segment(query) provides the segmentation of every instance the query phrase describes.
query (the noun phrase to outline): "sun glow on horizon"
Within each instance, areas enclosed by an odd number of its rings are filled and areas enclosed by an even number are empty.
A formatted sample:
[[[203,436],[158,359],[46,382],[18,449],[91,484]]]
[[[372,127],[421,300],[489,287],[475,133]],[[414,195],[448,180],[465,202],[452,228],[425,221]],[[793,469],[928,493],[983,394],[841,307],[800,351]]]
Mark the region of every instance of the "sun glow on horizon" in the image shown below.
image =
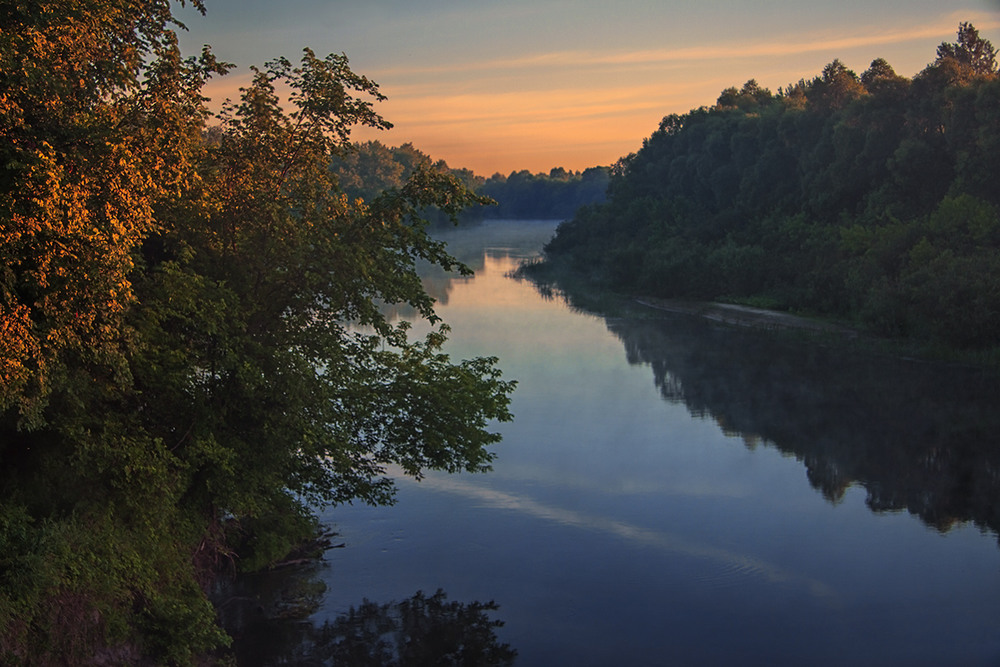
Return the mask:
[[[752,78],[771,90],[817,74],[836,57],[860,74],[875,57],[884,57],[903,76],[913,76],[933,60],[938,43],[954,40],[959,21],[972,21],[987,39],[1000,25],[997,13],[949,11],[884,28],[864,22],[793,33],[791,37],[754,33],[738,41],[720,39],[654,46],[642,42],[626,47],[594,42],[590,48],[565,48],[565,42],[515,49],[485,57],[446,57],[429,52],[421,57],[373,57],[365,52],[350,56],[352,69],[377,82],[388,99],[375,109],[395,127],[386,133],[358,127],[352,136],[357,140],[376,139],[392,146],[409,142],[434,159],[444,159],[452,168],[468,168],[483,176],[526,169],[537,174],[560,166],[574,171],[612,163],[638,149],[664,116],[714,104],[721,90]],[[217,110],[225,98],[235,99],[251,77],[245,68],[210,82],[205,91]],[[522,7],[518,15],[538,15]]]

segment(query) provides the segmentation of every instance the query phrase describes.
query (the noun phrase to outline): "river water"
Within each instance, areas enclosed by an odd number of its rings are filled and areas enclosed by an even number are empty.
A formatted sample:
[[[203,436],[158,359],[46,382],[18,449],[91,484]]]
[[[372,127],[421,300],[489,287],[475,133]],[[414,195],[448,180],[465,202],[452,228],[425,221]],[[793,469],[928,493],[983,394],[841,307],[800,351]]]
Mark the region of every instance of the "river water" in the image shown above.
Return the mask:
[[[518,665],[1000,665],[1000,404],[996,380],[979,372],[902,360],[812,338],[734,328],[689,316],[641,309],[617,311],[613,317],[591,313],[508,275],[523,259],[536,255],[555,224],[497,222],[447,233],[455,253],[477,270],[469,280],[428,275],[426,286],[439,300],[438,313],[453,327],[448,351],[455,359],[496,354],[507,378],[517,380],[512,423],[497,426],[504,436],[491,474],[429,475],[420,483],[400,477],[395,507],[338,506],[322,514],[344,548],[331,549],[313,575],[327,585],[311,621],[319,623],[341,617],[366,599],[382,605],[442,590],[449,602],[495,601],[496,640],[517,651]]]

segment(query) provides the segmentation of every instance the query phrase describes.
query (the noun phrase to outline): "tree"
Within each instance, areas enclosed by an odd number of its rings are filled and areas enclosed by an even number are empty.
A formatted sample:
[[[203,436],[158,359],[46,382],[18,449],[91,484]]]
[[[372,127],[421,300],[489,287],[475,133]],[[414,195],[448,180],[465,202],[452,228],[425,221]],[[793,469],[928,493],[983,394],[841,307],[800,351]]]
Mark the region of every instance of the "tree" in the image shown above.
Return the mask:
[[[114,642],[126,662],[139,651],[139,633],[150,653],[158,646],[167,660],[174,652],[160,641],[167,626],[179,651],[198,651],[221,639],[204,620],[212,614],[190,566],[195,537],[185,519],[169,507],[179,494],[165,447],[143,431],[130,411],[130,361],[140,346],[127,320],[136,298],[134,271],[137,250],[162,223],[156,207],[183,189],[191,174],[206,113],[199,92],[206,77],[226,71],[206,50],[199,59],[182,60],[176,46],[167,2],[92,1],[5,5],[0,44],[0,159],[0,328],[5,338],[0,350],[0,488],[0,662],[78,662]]]
[[[734,87],[726,88],[717,100],[717,106],[721,108],[730,108],[737,107],[747,110],[751,110],[763,104],[767,104],[772,98],[771,92],[767,89],[760,86],[755,79],[750,79],[739,90]]]
[[[0,662],[72,663],[87,660],[182,663],[222,640],[205,596],[212,568],[239,557],[232,545],[252,527],[273,532],[256,536],[256,561],[268,565],[312,529],[311,503],[392,502],[393,487],[384,470],[391,463],[418,477],[427,469],[486,471],[499,436],[488,430],[493,420],[506,420],[512,383],[503,381],[492,357],[453,362],[442,349],[448,334],[414,270],[418,259],[468,273],[427,230],[418,212],[433,205],[453,216],[464,206],[481,201],[450,174],[419,166],[403,184],[366,201],[349,199],[338,189],[328,165],[349,149],[352,126],[387,127],[373,105],[383,98],[374,82],[354,73],[342,54],[320,58],[307,49],[297,67],[283,58],[264,66],[209,131],[201,88],[207,77],[227,70],[208,53],[184,60],[177,47],[167,2],[91,1],[8,9],[0,46],[3,173],[0,179],[0,329],[11,343],[0,350],[0,490]],[[405,325],[392,325],[378,309],[381,302],[410,304],[434,326],[424,340],[411,340]]]
[[[838,59],[836,59],[824,67],[821,77],[816,78],[807,94],[811,101],[826,109],[837,109],[841,108],[851,101],[861,96],[865,91],[858,76]]]
[[[981,38],[977,29],[970,22],[962,22],[959,26],[957,43],[948,43],[944,42],[938,47],[936,63],[940,65],[945,61],[952,61],[976,75],[989,77],[995,75],[997,71],[996,50],[989,41]]]
[[[887,61],[882,58],[876,58],[871,63],[868,69],[861,75],[860,80],[866,91],[872,94],[878,94],[904,90],[908,84],[908,80],[904,77],[898,75]]]

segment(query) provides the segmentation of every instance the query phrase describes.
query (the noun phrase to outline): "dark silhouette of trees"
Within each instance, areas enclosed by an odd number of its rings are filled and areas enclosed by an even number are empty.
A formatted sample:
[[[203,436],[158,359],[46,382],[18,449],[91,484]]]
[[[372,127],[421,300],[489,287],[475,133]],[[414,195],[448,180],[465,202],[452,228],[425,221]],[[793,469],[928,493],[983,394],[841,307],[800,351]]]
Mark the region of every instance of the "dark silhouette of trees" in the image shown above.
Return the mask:
[[[365,600],[345,613],[316,626],[308,619],[316,610],[325,587],[308,566],[264,573],[236,580],[220,591],[219,604],[222,624],[235,639],[232,653],[239,664],[316,666],[329,665],[417,667],[427,665],[471,665],[491,667],[514,664],[517,651],[499,640],[496,633],[505,623],[493,617],[500,607],[494,602],[450,602],[442,589],[429,596],[420,591],[405,600],[382,603]]]
[[[408,143],[398,147],[388,147],[377,141],[369,141],[355,146],[343,154],[334,157],[331,169],[339,185],[349,197],[369,199],[386,190],[400,188],[417,167],[422,165],[458,179],[469,189],[493,200],[491,204],[471,207],[459,215],[461,222],[472,222],[484,219],[561,219],[570,218],[579,207],[604,201],[610,177],[609,168],[593,167],[580,172],[572,172],[560,167],[553,168],[548,174],[533,174],[526,170],[514,172],[507,176],[498,173],[486,179],[467,169],[450,168],[443,160],[435,161]],[[433,209],[421,212],[438,226],[451,224],[448,216]]]
[[[937,50],[937,61],[939,65],[946,61],[954,61],[977,76],[993,76],[997,71],[996,50],[989,41],[981,39],[978,32],[971,23],[962,22],[958,30],[958,41],[954,43],[942,43]]]
[[[638,152],[615,164],[607,202],[582,210],[561,226],[547,249],[547,261],[569,265],[616,289],[649,295],[728,300],[843,318],[882,334],[901,335],[958,348],[990,349],[1000,341],[1000,191],[994,186],[1000,163],[1000,88],[993,48],[970,24],[961,24],[957,43],[940,46],[937,60],[911,80],[898,75],[884,59],[876,59],[860,77],[836,59],[818,77],[784,87],[773,96],[750,80],[741,88],[725,89],[713,107],[666,117]]]
[[[553,168],[549,174],[533,174],[525,170],[514,172],[507,176],[496,174],[485,180],[477,189],[477,193],[490,197],[497,202],[496,206],[482,209],[479,214],[491,218],[534,219],[565,219],[571,217],[580,207],[604,200],[609,180],[609,169],[594,166],[581,172],[570,172],[562,168]]]
[[[471,273],[430,236],[421,212],[433,207],[450,216],[482,200],[450,173],[419,163],[392,188],[360,200],[346,197],[331,177],[330,161],[349,152],[352,126],[389,127],[373,108],[383,98],[376,84],[352,71],[345,55],[319,57],[306,48],[298,65],[282,58],[256,69],[239,99],[226,105],[210,130],[202,87],[208,77],[228,70],[207,51],[192,60],[180,56],[168,2],[85,0],[72,3],[7,3],[0,52],[0,462],[0,662],[7,664],[191,664],[199,653],[226,641],[205,594],[214,571],[246,556],[243,566],[268,566],[314,535],[316,505],[352,501],[391,503],[394,488],[384,469],[392,463],[417,476],[427,469],[486,471],[499,436],[488,425],[508,418],[511,387],[489,357],[454,362],[441,349],[448,335],[415,271],[416,261]],[[408,305],[432,325],[430,333],[416,340],[380,312],[383,303]],[[291,92],[283,104],[276,90]]]

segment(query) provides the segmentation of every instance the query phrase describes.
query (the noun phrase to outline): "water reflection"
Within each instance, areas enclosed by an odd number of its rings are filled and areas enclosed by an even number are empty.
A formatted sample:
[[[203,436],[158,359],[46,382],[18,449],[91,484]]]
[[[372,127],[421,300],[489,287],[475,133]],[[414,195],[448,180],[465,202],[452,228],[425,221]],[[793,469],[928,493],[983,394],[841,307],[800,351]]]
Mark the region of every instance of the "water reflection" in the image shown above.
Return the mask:
[[[358,607],[319,628],[315,635],[310,662],[301,664],[369,666],[481,665],[485,667],[513,664],[516,653],[508,644],[498,642],[495,632],[504,622],[490,619],[488,612],[499,609],[495,602],[450,603],[443,591],[439,590],[429,598],[419,591],[409,599],[399,602],[377,604],[366,600]]]
[[[520,220],[516,221],[500,220],[488,220],[473,226],[466,225],[453,229],[435,230],[434,237],[447,243],[447,252],[478,274],[482,272],[488,258],[511,258],[517,262],[538,256],[541,248],[551,237],[557,222],[552,220]],[[471,278],[464,277],[454,272],[446,272],[438,266],[420,262],[419,271],[424,289],[439,306],[445,306],[455,285],[467,283]],[[392,319],[413,319],[416,315],[416,310],[405,304],[394,304],[384,308],[382,312]]]
[[[648,364],[663,399],[684,404],[693,416],[714,419],[727,434],[741,436],[748,449],[765,445],[797,458],[806,468],[810,484],[831,502],[839,502],[852,484],[866,489],[868,507],[875,512],[907,510],[941,532],[968,520],[995,533],[1000,531],[1000,385],[995,375],[982,371],[866,354],[771,333],[721,327],[690,316],[665,314],[661,319],[609,319],[606,326],[623,342],[629,364]]]
[[[508,644],[497,641],[496,630],[505,624],[491,615],[500,608],[495,602],[450,602],[442,589],[427,597],[421,590],[405,600],[382,603],[365,600],[345,613],[318,626],[308,620],[316,611],[326,587],[318,576],[323,564],[317,563],[307,567],[295,567],[243,577],[227,583],[217,593],[217,605],[223,626],[234,639],[232,651],[237,664],[243,666],[278,666],[317,667],[329,665],[378,666],[481,665],[485,667],[512,665],[517,654]]]
[[[811,595],[831,603],[836,603],[836,592],[825,583],[752,556],[691,539],[682,535],[660,530],[652,530],[620,520],[544,504],[530,498],[481,486],[453,477],[427,477],[421,483],[425,488],[458,495],[477,501],[485,506],[509,510],[546,521],[605,534],[641,547],[651,547],[667,553],[684,555],[720,566],[725,571],[721,578],[741,576],[757,577],[772,583],[786,584],[802,588]]]
[[[517,648],[520,665],[699,664],[996,664],[1000,581],[995,540],[968,526],[940,536],[906,514],[874,516],[862,503],[867,488],[871,507],[897,484],[922,495],[950,476],[935,467],[912,473],[930,436],[976,472],[989,468],[996,423],[988,408],[996,387],[976,387],[975,380],[914,379],[912,365],[794,341],[793,337],[726,328],[645,309],[638,314],[597,301],[585,316],[539,297],[528,283],[505,280],[513,257],[531,255],[499,239],[478,250],[482,269],[472,281],[442,283],[449,300],[440,313],[454,327],[447,352],[458,358],[497,353],[506,377],[520,381],[493,474],[482,476],[429,475],[419,484],[400,480],[400,503],[392,508],[335,508],[323,516],[343,535],[348,547],[330,553],[329,591],[315,617],[331,621],[361,599],[398,600],[440,587],[465,600],[501,599],[506,624],[496,635]],[[972,439],[984,454],[970,459],[947,431],[981,419],[985,422]],[[814,485],[839,505],[828,504],[803,478],[808,469]],[[951,512],[965,522],[972,512]]]

